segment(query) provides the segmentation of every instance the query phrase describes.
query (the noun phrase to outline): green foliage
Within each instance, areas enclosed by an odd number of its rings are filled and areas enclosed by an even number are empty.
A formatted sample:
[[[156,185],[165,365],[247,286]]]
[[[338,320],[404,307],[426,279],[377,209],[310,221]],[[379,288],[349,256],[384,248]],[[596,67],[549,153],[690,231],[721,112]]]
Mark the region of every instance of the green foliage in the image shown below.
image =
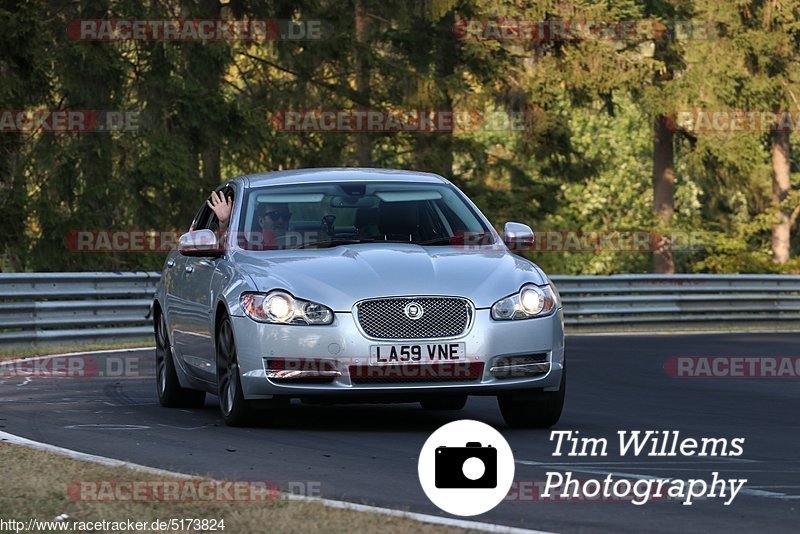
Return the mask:
[[[75,253],[65,246],[65,237],[76,230],[184,230],[212,187],[231,176],[268,170],[356,164],[356,134],[337,132],[284,132],[273,125],[273,114],[286,110],[342,110],[351,109],[464,111],[526,118],[522,128],[471,128],[449,132],[377,132],[368,134],[374,165],[440,172],[466,191],[499,229],[509,219],[527,223],[540,232],[635,232],[672,237],[677,270],[688,272],[800,272],[797,213],[792,222],[792,261],[780,266],[773,264],[770,240],[778,209],[791,214],[800,203],[797,158],[792,159],[792,192],[778,207],[772,200],[769,132],[706,132],[683,126],[675,131],[675,215],[668,225],[652,215],[653,125],[656,117],[684,110],[800,110],[800,1],[765,2],[708,0],[539,1],[433,0],[422,2],[362,0],[367,19],[365,42],[356,41],[354,3],[325,0],[240,0],[229,2],[102,0],[85,4],[33,0],[0,6],[0,109],[83,109],[138,112],[140,129],[130,132],[0,133],[0,269],[45,271],[159,269],[163,253]],[[202,18],[323,20],[332,32],[321,41],[167,41],[85,42],[67,37],[67,23],[84,18]],[[504,41],[462,39],[452,30],[460,20],[501,18],[534,21],[547,19],[601,21],[706,21],[710,39]],[[535,251],[527,254],[550,273],[597,273],[650,272],[652,254],[646,250],[616,250],[612,247],[594,251]],[[355,75],[358,59],[369,68],[369,94],[357,93]]]
[[[573,110],[569,121],[572,157],[585,168],[581,181],[567,181],[560,186],[560,194],[556,201],[558,209],[543,220],[543,230],[593,232],[610,235],[617,231],[655,232],[655,221],[651,215],[650,169],[648,164],[652,157],[649,122],[629,98],[620,95],[614,102],[615,115],[610,115],[603,106],[597,104],[590,108]],[[543,252],[536,260],[551,270],[572,274],[591,274],[633,272],[649,272],[649,253],[637,250],[617,250],[612,242],[606,247],[601,247],[596,251]]]

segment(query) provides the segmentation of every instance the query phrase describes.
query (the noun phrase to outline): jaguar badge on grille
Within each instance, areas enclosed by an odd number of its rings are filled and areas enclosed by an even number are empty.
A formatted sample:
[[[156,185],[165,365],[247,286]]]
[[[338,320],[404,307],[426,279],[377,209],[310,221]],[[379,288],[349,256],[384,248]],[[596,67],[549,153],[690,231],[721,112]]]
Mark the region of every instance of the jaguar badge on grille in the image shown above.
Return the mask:
[[[408,319],[413,320],[417,320],[421,318],[424,313],[424,309],[418,302],[412,301],[407,304],[404,308],[404,313]]]

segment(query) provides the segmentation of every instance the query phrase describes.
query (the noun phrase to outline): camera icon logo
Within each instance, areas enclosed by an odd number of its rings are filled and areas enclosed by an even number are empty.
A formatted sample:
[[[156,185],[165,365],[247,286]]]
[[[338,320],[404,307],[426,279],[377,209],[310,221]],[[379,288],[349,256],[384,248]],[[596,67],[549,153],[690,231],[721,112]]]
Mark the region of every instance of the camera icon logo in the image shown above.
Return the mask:
[[[428,438],[421,450],[418,463],[418,472],[421,486],[428,497],[436,506],[448,513],[460,516],[473,516],[487,512],[504,500],[512,484],[514,476],[514,458],[510,447],[501,434],[491,426],[472,420],[460,420],[443,425]]]
[[[490,445],[482,447],[480,442],[468,442],[465,447],[451,447],[441,446],[436,448],[435,455],[435,487],[440,488],[495,488],[497,484],[497,450]]]

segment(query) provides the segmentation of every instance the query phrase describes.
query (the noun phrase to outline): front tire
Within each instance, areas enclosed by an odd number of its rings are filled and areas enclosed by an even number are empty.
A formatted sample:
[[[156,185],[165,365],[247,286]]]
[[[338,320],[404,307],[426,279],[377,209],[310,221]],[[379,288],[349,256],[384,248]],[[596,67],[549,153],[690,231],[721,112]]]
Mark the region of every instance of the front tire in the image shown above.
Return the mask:
[[[498,396],[498,403],[502,416],[509,427],[516,428],[549,428],[558,422],[562,413],[565,398],[566,382],[566,368],[563,368],[559,390],[554,392],[543,392],[532,395],[510,394]]]
[[[156,358],[156,382],[159,401],[160,405],[164,407],[199,408],[203,406],[205,399],[205,392],[181,387],[177,375],[168,337],[167,328],[163,313],[159,313],[155,324]]]
[[[217,335],[216,351],[218,392],[220,407],[225,424],[229,426],[246,426],[252,422],[252,408],[249,402],[245,400],[241,385],[241,378],[231,321],[226,315],[220,322]]]

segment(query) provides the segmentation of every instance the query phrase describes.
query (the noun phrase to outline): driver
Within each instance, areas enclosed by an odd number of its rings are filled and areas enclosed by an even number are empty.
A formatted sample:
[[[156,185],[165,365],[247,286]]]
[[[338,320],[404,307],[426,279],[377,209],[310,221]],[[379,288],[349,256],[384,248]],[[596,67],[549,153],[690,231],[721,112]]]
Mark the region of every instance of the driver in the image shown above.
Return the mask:
[[[229,226],[231,210],[232,210],[232,197],[226,197],[222,191],[213,191],[206,204],[213,210],[219,221],[219,232],[225,232]]]
[[[285,238],[288,228],[289,221],[292,215],[286,203],[268,203],[262,205],[257,208],[257,221],[263,232],[268,235],[275,241]]]

